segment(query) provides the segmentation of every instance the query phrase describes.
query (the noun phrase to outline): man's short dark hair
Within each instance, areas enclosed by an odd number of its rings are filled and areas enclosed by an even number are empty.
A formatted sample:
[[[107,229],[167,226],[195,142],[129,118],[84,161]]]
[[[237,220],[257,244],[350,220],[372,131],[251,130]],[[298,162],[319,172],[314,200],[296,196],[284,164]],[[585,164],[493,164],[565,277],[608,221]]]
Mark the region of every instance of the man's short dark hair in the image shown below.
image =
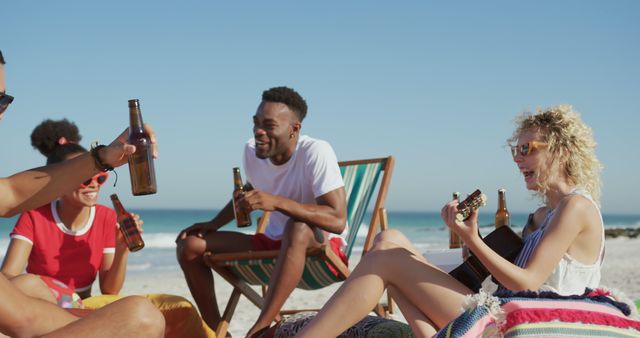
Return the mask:
[[[4,59],[1,50],[0,52],[0,64],[4,64],[3,65],[5,64],[5,60]]]
[[[298,115],[300,121],[301,123],[306,116],[307,112],[307,105],[305,100],[296,91],[291,88],[282,86],[280,87],[274,87],[267,90],[263,92],[262,96],[262,100],[264,101],[282,103],[286,105],[293,111]]]

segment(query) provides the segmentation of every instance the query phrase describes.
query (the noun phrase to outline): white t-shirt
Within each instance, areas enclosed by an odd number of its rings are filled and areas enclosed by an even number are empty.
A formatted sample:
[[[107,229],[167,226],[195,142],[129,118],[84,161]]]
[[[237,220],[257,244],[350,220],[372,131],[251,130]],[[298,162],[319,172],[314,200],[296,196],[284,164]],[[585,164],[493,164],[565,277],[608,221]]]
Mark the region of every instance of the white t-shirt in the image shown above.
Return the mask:
[[[344,186],[336,155],[328,142],[303,135],[299,137],[296,149],[290,159],[282,165],[274,165],[270,159],[261,159],[255,156],[255,142],[253,138],[248,141],[244,150],[244,169],[247,180],[255,189],[290,199],[302,204],[316,204],[316,198],[336,189]],[[279,212],[272,212],[265,233],[266,237],[276,240],[282,239],[284,228],[290,217]]]

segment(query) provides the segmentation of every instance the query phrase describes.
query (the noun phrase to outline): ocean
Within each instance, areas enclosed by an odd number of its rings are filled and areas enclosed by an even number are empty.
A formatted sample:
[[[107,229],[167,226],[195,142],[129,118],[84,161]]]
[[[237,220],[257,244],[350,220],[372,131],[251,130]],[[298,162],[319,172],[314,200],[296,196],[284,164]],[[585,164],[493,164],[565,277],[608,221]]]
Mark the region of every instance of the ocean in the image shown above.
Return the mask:
[[[129,255],[128,273],[152,273],[179,269],[175,256],[175,238],[180,230],[194,223],[211,219],[216,214],[218,210],[156,210],[130,210],[139,214],[144,221],[144,234],[145,248]],[[439,249],[448,247],[448,230],[436,212],[388,212],[389,227],[401,230],[415,245],[421,251],[428,249]],[[640,227],[640,215],[604,215],[605,228],[613,228]],[[18,217],[0,219],[0,257],[4,258],[9,241],[9,235]],[[493,213],[480,213],[479,221],[483,235],[490,232],[493,227]],[[516,230],[520,230],[526,221],[528,214],[511,214],[512,227]],[[360,255],[362,251],[362,244],[366,235],[366,226],[361,226],[358,235],[358,241],[355,246],[352,255]],[[227,225],[222,229],[241,231],[247,233],[254,233],[256,223],[254,219],[253,226],[241,229],[236,228],[234,223]],[[257,217],[259,213],[255,213],[251,216]]]

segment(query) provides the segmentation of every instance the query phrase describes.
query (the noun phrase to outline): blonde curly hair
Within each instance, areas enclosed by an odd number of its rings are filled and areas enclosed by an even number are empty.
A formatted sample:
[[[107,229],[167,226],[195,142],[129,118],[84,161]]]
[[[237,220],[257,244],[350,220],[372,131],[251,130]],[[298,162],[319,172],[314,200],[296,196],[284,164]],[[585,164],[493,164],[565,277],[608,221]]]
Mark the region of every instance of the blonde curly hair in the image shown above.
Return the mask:
[[[558,164],[563,170],[566,176],[573,184],[585,188],[591,195],[594,200],[599,204],[601,189],[600,175],[602,170],[602,166],[595,153],[596,144],[591,128],[584,123],[579,114],[569,105],[558,105],[539,111],[534,114],[526,112],[515,119],[517,127],[509,141],[509,144],[514,144],[522,133],[529,131],[538,132],[548,145],[547,149],[549,153],[549,165]],[[550,180],[552,175],[539,176],[539,190],[535,193],[545,202]]]

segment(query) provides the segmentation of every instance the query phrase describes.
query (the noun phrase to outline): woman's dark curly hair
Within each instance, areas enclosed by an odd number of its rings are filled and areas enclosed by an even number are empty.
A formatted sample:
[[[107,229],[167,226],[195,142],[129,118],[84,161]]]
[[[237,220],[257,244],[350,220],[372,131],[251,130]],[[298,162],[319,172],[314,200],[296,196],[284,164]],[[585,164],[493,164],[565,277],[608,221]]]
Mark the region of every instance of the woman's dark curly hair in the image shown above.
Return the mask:
[[[31,145],[46,157],[49,157],[55,149],[60,145],[59,141],[63,136],[68,142],[77,144],[81,139],[78,128],[74,123],[66,119],[56,120],[47,119],[34,128],[31,134]]]
[[[34,128],[31,135],[31,145],[47,158],[47,165],[64,161],[69,155],[86,153],[88,151],[77,143],[81,140],[78,128],[74,123],[66,119],[56,120],[47,119]],[[66,138],[66,143],[59,142],[62,137]]]

